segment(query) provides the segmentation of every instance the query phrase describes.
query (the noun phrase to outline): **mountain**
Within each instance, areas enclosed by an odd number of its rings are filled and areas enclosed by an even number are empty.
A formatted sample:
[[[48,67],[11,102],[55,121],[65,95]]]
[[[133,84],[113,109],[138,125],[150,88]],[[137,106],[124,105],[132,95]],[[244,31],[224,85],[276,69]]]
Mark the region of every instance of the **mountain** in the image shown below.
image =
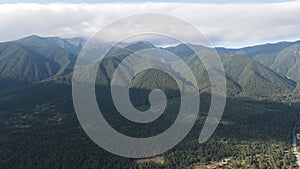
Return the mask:
[[[194,54],[195,54],[195,51],[192,50],[201,51],[206,50],[210,48],[204,46],[191,44],[180,44],[174,47],[168,47],[164,49],[167,50],[173,53],[179,57],[181,58],[185,58]]]
[[[75,55],[78,55],[83,46],[86,41],[85,39],[78,37],[73,38],[69,38],[49,37],[40,37],[36,35],[31,35],[33,36],[29,36],[16,41],[16,42],[29,48],[36,48],[40,47],[43,48],[43,46],[50,46],[60,48],[65,50],[66,51]]]
[[[244,97],[256,99],[263,98],[275,98],[292,93],[295,88],[299,70],[300,44],[294,43],[283,42],[276,44],[270,44],[238,49],[215,48],[219,53],[224,66],[227,83],[228,92],[228,96],[233,97]],[[46,38],[35,36],[31,36],[16,41],[0,43],[0,87],[9,87],[15,82],[30,84],[51,80],[57,83],[71,84],[72,73],[76,59],[84,43],[84,39],[80,38],[75,38],[67,39],[55,37]],[[112,48],[112,43],[98,44],[91,46],[96,51],[106,51],[111,49],[100,65],[97,74],[96,84],[102,86],[109,86],[114,72],[122,60],[137,50],[156,48],[151,42],[140,41],[135,43],[125,44]],[[200,90],[203,91],[209,90],[210,86],[208,75],[201,61],[195,56],[194,52],[189,49],[188,45],[201,54],[209,56],[213,49],[198,45],[185,44],[181,44],[175,47],[161,48],[160,49],[169,51],[181,57],[191,69],[195,76]],[[146,70],[138,74],[131,82],[131,87],[136,89],[147,90],[159,87],[163,87],[168,90],[178,90],[177,86],[174,80],[169,75],[157,70]],[[272,63],[268,66],[257,59],[261,56],[270,56],[275,55]],[[95,58],[79,58],[85,59],[87,68]],[[172,61],[169,66],[175,66],[176,62]],[[89,75],[83,74],[87,79]],[[160,64],[157,61],[152,64]],[[181,78],[184,80],[184,74]]]
[[[31,82],[33,83],[41,81],[46,79],[64,75],[72,72],[77,56],[75,53],[67,51],[70,49],[66,44],[63,48],[62,40],[57,40],[57,38],[43,38],[36,36],[31,36],[16,41],[0,43],[0,79],[3,81],[13,81],[17,83]],[[2,86],[2,82],[0,86]]]
[[[270,98],[292,92],[296,86],[295,82],[285,77],[280,75],[274,71],[262,64],[250,58],[245,57],[240,55],[235,55],[221,54],[220,56],[224,67],[227,84],[228,95],[241,97],[256,98]],[[192,66],[191,67],[192,70],[197,77],[199,88],[207,88],[209,87],[209,83],[206,83],[209,81],[208,76],[200,60],[195,56],[187,59],[187,63]]]
[[[267,44],[252,46],[241,48],[234,49],[228,48],[221,48],[219,47],[215,49],[220,53],[234,54],[238,54],[250,57],[255,59],[259,61],[263,64],[267,66],[270,66],[274,61],[277,54],[285,48],[289,47],[296,44],[300,44],[300,41],[295,41],[297,42],[282,42],[271,44]]]
[[[253,59],[240,55],[220,54],[224,66],[228,90],[227,95],[233,97],[244,97],[257,99],[264,98],[275,98],[292,92],[296,86],[295,82],[277,73],[273,70]],[[169,90],[178,90],[176,83],[172,77],[165,73],[154,69],[141,71],[131,82],[131,88],[146,90],[158,88]],[[109,54],[109,57],[105,58],[100,65],[100,71],[98,71],[97,80],[97,84],[104,85],[109,85],[111,81],[114,71],[122,60],[132,53],[129,49],[120,49]],[[191,69],[194,74],[197,81],[199,89],[203,91],[209,90],[210,86],[208,75],[204,66],[197,56],[192,55],[183,59]],[[211,49],[207,48],[200,48],[203,54],[205,50],[209,52],[205,54],[209,57]],[[176,61],[170,65],[175,67]],[[159,65],[160,63],[153,62],[153,64]],[[182,75],[181,79],[185,79],[184,75]]]
[[[269,67],[261,63],[253,57],[234,53],[220,53],[220,57],[224,66],[228,91],[228,97],[222,118],[212,137],[204,143],[199,144],[198,137],[209,111],[211,96],[205,92],[200,94],[201,100],[199,112],[194,126],[186,137],[178,145],[163,154],[152,158],[140,159],[127,158],[115,155],[97,146],[87,135],[80,124],[74,106],[71,87],[72,71],[82,44],[79,39],[45,38],[33,36],[15,41],[0,43],[0,168],[106,168],[159,168],[163,169],[172,168],[268,168],[298,168],[291,147],[292,129],[296,126],[299,115],[300,104],[291,102],[300,101],[300,87],[292,80],[286,77],[296,78],[299,50],[297,44],[285,47],[279,50]],[[114,106],[109,87],[114,71],[122,61],[137,50],[153,48],[154,45],[139,42],[115,47],[109,51],[113,43],[91,45],[91,50],[109,52],[98,67],[95,92],[99,109],[107,122],[115,130],[129,137],[140,138],[150,138],[162,133],[166,130],[173,127],[181,107],[181,100],[177,96],[178,92],[176,82],[169,74],[155,69],[147,69],[137,74],[131,82],[130,95],[130,102],[140,111],[146,110],[150,107],[148,97],[151,89],[156,88],[167,90],[166,95],[168,99],[166,109],[159,118],[149,123],[136,123],[124,118]],[[187,49],[187,43],[165,49],[159,48],[179,55],[195,75],[200,91],[209,91],[210,87],[208,76],[204,66],[197,56]],[[202,55],[211,56],[212,49],[196,45],[192,46]],[[97,56],[92,55],[87,58],[83,58],[82,67],[89,68],[91,63]],[[165,61],[171,68],[179,65],[177,60]],[[190,117],[186,117],[183,124],[190,122]],[[163,64],[158,61],[152,61],[153,64]],[[81,74],[88,79],[90,74]],[[289,101],[288,105],[279,101]],[[184,74],[179,77],[185,81]],[[125,70],[121,75],[126,76]],[[113,140],[110,145],[115,145]],[[160,58],[161,54],[155,57]]]
[[[133,43],[131,44],[125,47],[125,48],[130,50],[133,51],[137,51],[145,49],[154,48],[156,48],[154,45],[149,42],[145,41],[139,41],[135,43]]]
[[[59,72],[60,68],[59,64],[53,60],[49,58],[41,56],[40,54],[34,51],[29,50],[17,43],[11,42],[12,43],[0,44],[0,48],[6,48],[3,50],[1,50],[0,59],[0,76],[2,81],[4,80],[11,81],[15,81],[15,83],[22,82],[36,82],[45,79],[54,75]]]
[[[178,56],[178,57],[183,58],[190,56],[194,54],[194,51],[191,50],[188,46],[189,45],[184,44],[180,44],[180,45],[173,47],[168,47],[165,49],[173,53]]]
[[[271,68],[277,72],[288,77],[289,78],[294,80],[300,82],[300,44],[297,44],[293,45],[284,49],[277,54],[275,59],[273,63],[270,67]]]
[[[256,97],[274,97],[292,92],[296,85],[295,81],[290,80],[285,77],[280,75],[274,71],[260,63],[254,60],[237,55],[232,55],[222,60],[224,65],[226,74],[229,78],[234,80],[242,89],[239,95],[243,97],[255,98]]]
[[[271,67],[266,66],[257,59],[258,55],[264,55],[269,52],[278,52],[277,56],[282,50],[294,44],[294,43],[284,42],[276,44],[270,44],[239,49],[216,48],[216,50],[219,54],[221,58],[225,71],[228,92],[226,93],[230,96],[248,97],[251,98],[260,97],[264,98],[269,97],[275,97],[279,95],[284,95],[293,91],[297,84],[292,80],[288,78]],[[181,44],[175,47],[170,47],[165,49],[184,59],[191,68],[194,74],[196,75],[198,84],[200,89],[204,89],[209,88],[209,78],[201,61],[195,56],[193,51],[187,46],[189,46],[201,54],[205,53],[209,57],[209,52],[213,52],[213,49],[199,45],[185,44]],[[284,56],[283,55],[283,60],[290,59]],[[285,62],[284,63],[280,63],[277,65],[283,66]],[[294,42],[299,44],[300,42]],[[255,57],[251,56],[255,54]]]
[[[299,49],[300,41],[297,41],[293,42],[281,42],[273,44],[267,44],[237,49],[217,48],[216,49],[219,53],[236,54],[240,54],[254,59],[255,60],[259,61],[259,62],[280,74],[289,78],[295,81],[299,82],[300,79],[299,74],[300,70],[299,59]]]

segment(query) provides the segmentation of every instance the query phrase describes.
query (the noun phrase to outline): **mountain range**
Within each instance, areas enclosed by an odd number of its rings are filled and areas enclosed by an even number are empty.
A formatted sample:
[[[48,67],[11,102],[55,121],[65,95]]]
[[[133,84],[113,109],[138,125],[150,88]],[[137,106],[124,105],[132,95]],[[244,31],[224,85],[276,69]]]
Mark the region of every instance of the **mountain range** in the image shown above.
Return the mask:
[[[224,66],[229,97],[242,97],[254,99],[277,99],[285,101],[297,98],[300,90],[298,83],[300,82],[300,41],[294,42],[281,42],[273,44],[267,44],[236,49],[220,48],[214,48],[219,54]],[[10,89],[17,88],[21,86],[42,85],[49,82],[70,85],[72,74],[76,60],[86,40],[82,38],[41,37],[34,35],[17,40],[0,43],[0,89]],[[124,58],[137,51],[150,48],[158,48],[149,42],[143,41],[133,43],[120,45],[109,52],[109,57],[105,58],[99,66],[99,70],[97,76],[97,84],[104,86],[109,85],[114,71]],[[208,76],[204,66],[195,54],[188,46],[193,44],[178,44],[180,45],[160,49],[168,51],[173,53],[180,57],[191,69],[195,76],[201,91],[209,91],[210,86]],[[131,87],[141,89],[151,89],[156,88],[162,85],[169,89],[176,89],[176,85],[174,81],[171,77],[157,70],[150,70],[139,73],[132,81]],[[211,49],[197,44],[192,47],[201,53]],[[101,44],[97,47],[105,50],[109,49],[113,43],[106,44]]]

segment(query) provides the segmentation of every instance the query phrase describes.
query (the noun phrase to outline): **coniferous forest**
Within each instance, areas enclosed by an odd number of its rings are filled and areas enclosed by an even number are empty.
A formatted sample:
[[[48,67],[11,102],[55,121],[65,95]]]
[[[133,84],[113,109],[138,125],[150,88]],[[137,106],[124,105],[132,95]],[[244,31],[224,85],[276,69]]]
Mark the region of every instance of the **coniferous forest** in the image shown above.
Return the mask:
[[[31,36],[16,41],[0,43],[0,169],[7,169],[18,168],[23,169],[42,168],[71,169],[75,168],[130,169],[182,169],[223,168],[234,169],[238,168],[283,169],[299,169],[292,148],[293,129],[300,131],[300,106],[298,78],[296,68],[300,62],[296,61],[300,52],[299,42],[288,42],[242,49],[231,50],[223,48],[217,48],[225,69],[227,85],[227,99],[225,109],[220,123],[212,136],[206,142],[199,144],[198,138],[209,111],[211,98],[209,81],[204,67],[194,54],[183,44],[163,49],[178,55],[188,64],[195,75],[200,91],[200,107],[196,123],[185,139],[181,141],[178,145],[166,152],[157,156],[144,159],[134,159],[117,156],[101,148],[90,139],[80,125],[73,106],[71,81],[73,68],[78,54],[84,43],[82,39],[72,39],[54,38],[44,38],[36,36]],[[96,91],[97,101],[107,122],[117,131],[131,137],[148,137],[157,135],[172,126],[178,114],[180,107],[180,93],[173,78],[167,74],[157,70],[150,69],[140,73],[132,80],[129,93],[132,104],[139,110],[145,110],[150,107],[148,97],[151,90],[160,89],[166,93],[167,100],[167,106],[163,114],[155,121],[145,124],[132,122],[120,115],[114,106],[109,85],[114,71],[119,63],[134,51],[147,48],[156,48],[152,44],[144,42],[137,42],[126,47],[114,48],[99,66],[96,81]],[[270,55],[288,59],[279,63],[279,59],[265,60]],[[212,50],[201,46],[196,46],[201,52],[208,52]],[[243,50],[245,55],[239,54]],[[106,43],[103,47],[108,48]]]

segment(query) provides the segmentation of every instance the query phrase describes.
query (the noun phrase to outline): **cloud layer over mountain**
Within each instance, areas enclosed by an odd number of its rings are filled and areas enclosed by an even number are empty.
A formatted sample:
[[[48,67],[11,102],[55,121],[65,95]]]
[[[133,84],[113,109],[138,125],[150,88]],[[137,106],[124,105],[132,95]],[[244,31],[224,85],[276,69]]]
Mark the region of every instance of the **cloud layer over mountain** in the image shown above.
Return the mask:
[[[139,13],[152,12],[168,14],[182,18],[196,26],[201,31],[208,36],[215,45],[221,46],[234,47],[259,43],[286,40],[293,40],[300,39],[300,24],[299,20],[300,12],[300,1],[291,1],[290,2],[255,4],[208,4],[186,3],[157,3],[153,2],[135,3],[110,3],[88,4],[55,3],[45,4],[26,3],[12,4],[1,4],[0,7],[1,14],[0,15],[1,24],[0,29],[1,34],[0,41],[4,41],[16,39],[33,34],[37,34],[43,36],[55,36],[68,37],[81,36],[88,37],[92,35],[105,25],[121,17]],[[121,28],[120,31],[126,31]],[[187,33],[178,31],[178,33]]]

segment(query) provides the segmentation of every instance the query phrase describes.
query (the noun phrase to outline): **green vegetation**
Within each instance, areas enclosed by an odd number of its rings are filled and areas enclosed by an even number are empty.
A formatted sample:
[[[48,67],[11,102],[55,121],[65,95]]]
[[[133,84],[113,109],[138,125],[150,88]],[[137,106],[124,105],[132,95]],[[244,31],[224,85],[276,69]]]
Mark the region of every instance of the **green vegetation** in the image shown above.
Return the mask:
[[[291,151],[291,135],[292,129],[298,117],[296,113],[300,105],[289,106],[285,104],[273,102],[259,102],[243,100],[229,99],[226,108],[223,118],[212,138],[203,144],[199,144],[197,139],[206,116],[210,99],[209,94],[202,94],[200,113],[196,124],[188,136],[176,147],[162,155],[164,163],[147,162],[139,163],[134,159],[123,158],[111,154],[100,148],[89,139],[81,128],[77,120],[76,115],[72,107],[71,91],[68,86],[48,83],[34,87],[19,89],[20,96],[13,97],[15,93],[6,93],[13,98],[1,102],[1,111],[0,164],[0,168],[187,168],[199,165],[212,165],[229,158],[228,164],[221,166],[225,168],[243,168],[247,167],[260,168],[295,168],[295,159]],[[130,136],[141,137],[155,135],[163,131],[171,125],[175,118],[179,107],[179,98],[170,99],[167,110],[157,121],[143,125],[130,122],[118,114],[109,104],[111,100],[106,97],[109,93],[102,89],[99,95],[99,105],[106,112],[105,116],[108,122],[117,130]],[[37,96],[25,101],[23,100],[31,96]],[[51,96],[47,93],[56,93]]]
[[[239,49],[230,49],[218,48],[225,69],[228,88],[228,97],[224,114],[220,124],[211,138],[203,144],[199,144],[197,139],[206,118],[210,103],[210,93],[206,93],[210,88],[207,74],[201,61],[183,44],[165,49],[180,56],[188,64],[195,75],[201,94],[201,103],[198,118],[194,127],[186,138],[174,148],[159,156],[145,159],[132,159],[116,156],[104,150],[91,141],[82,129],[78,121],[72,104],[71,85],[72,70],[77,56],[82,46],[83,40],[79,38],[72,39],[46,38],[32,36],[17,41],[0,43],[0,168],[67,168],[142,169],[206,168],[260,168],[264,169],[275,168],[286,169],[297,168],[294,156],[291,149],[292,129],[299,120],[300,100],[300,88],[297,84],[298,42],[271,44]],[[130,98],[134,106],[141,111],[149,108],[148,95],[152,89],[158,88],[164,91],[168,99],[166,111],[155,121],[145,124],[131,122],[119,114],[114,106],[109,87],[114,71],[122,60],[133,52],[142,49],[155,47],[147,42],[139,42],[123,48],[117,47],[112,49],[100,65],[97,73],[96,86],[97,100],[105,118],[112,127],[118,131],[132,137],[147,137],[156,135],[164,131],[172,125],[177,116],[180,106],[178,87],[170,75],[161,71],[150,69],[141,72],[131,81]],[[209,53],[211,49],[201,46],[193,45],[197,50]],[[99,49],[107,50],[111,44],[105,44]],[[93,58],[85,58],[87,63]],[[289,80],[285,75],[291,75]]]

